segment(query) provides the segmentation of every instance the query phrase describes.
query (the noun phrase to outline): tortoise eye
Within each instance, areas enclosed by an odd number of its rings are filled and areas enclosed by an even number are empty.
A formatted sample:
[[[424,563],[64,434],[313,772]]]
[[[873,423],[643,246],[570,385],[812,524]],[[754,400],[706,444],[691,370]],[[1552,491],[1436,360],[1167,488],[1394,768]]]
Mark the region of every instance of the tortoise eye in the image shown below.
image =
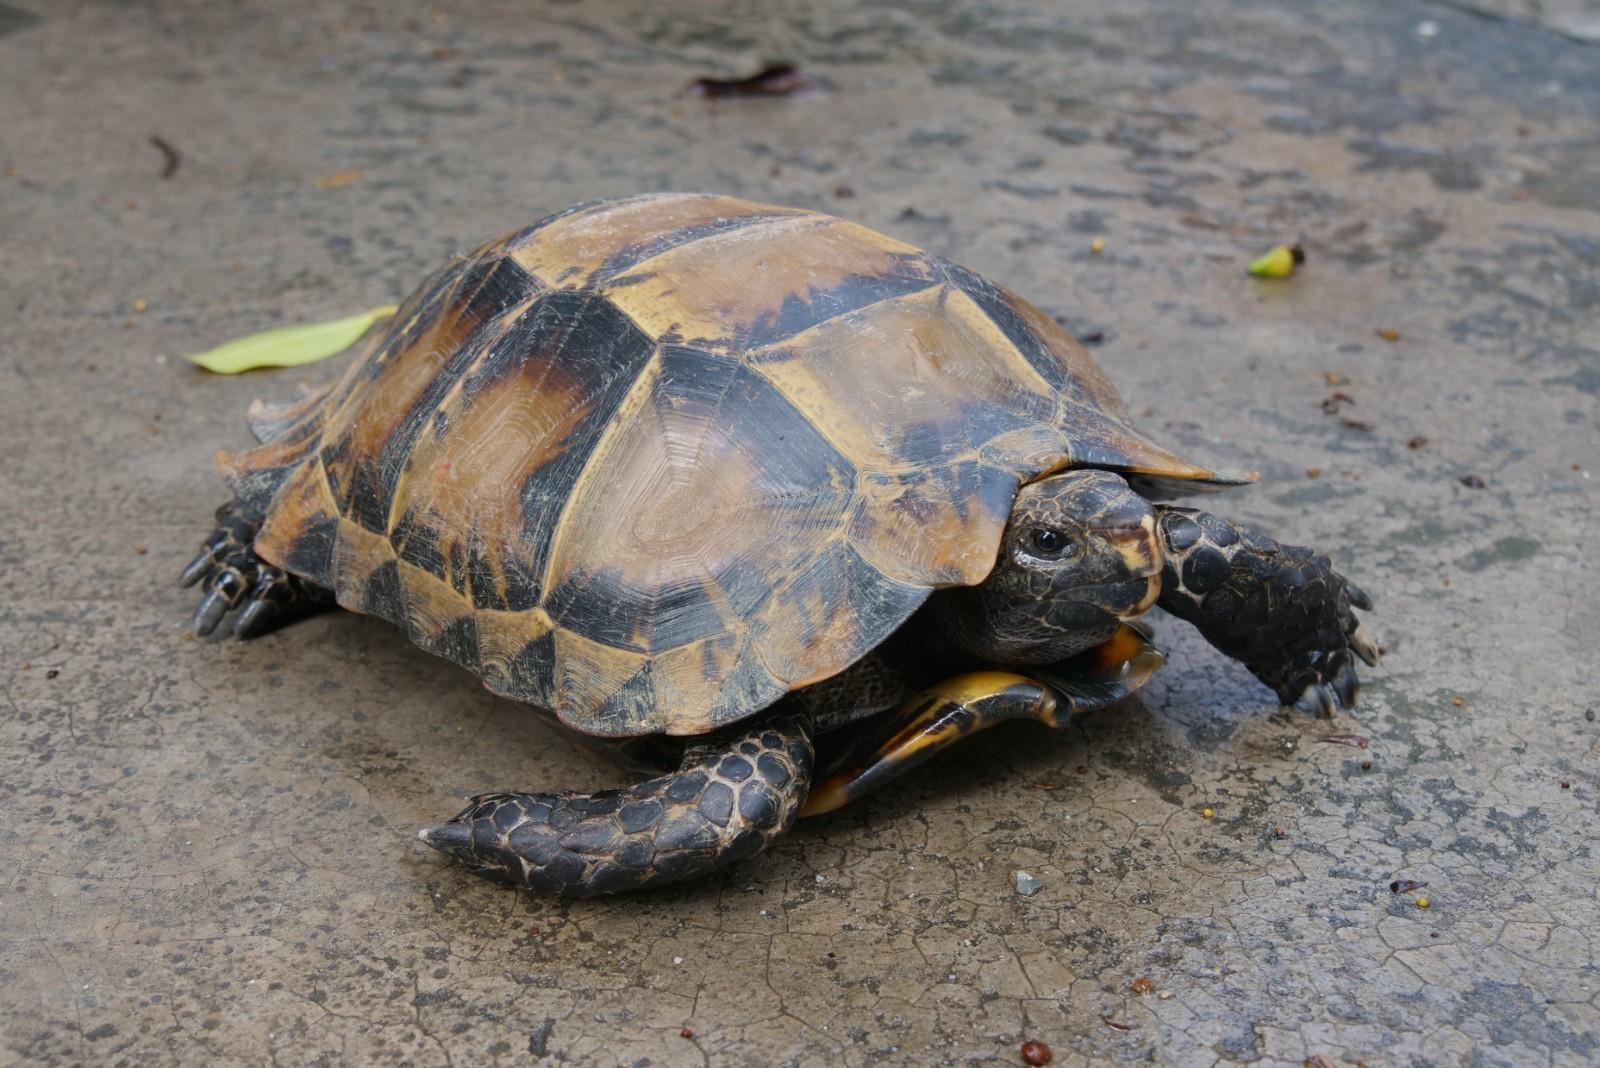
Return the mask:
[[[1074,547],[1064,533],[1048,528],[1036,528],[1031,532],[1030,540],[1032,548],[1041,555],[1052,557],[1063,555]]]

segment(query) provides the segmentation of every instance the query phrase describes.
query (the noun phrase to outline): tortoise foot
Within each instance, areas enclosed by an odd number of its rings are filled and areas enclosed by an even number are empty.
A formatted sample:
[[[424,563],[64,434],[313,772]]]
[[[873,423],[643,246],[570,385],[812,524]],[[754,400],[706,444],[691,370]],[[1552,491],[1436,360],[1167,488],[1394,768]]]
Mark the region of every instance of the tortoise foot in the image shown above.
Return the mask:
[[[488,794],[479,796],[448,822],[419,832],[419,839],[492,879],[571,897],[590,897],[693,879],[762,850],[793,825],[810,786],[813,757],[810,726],[801,716],[774,715],[754,725],[728,731],[688,750],[678,771],[626,789],[587,793]]]
[[[231,611],[238,609],[231,629],[233,636],[242,639],[257,637],[290,622],[323,610],[332,604],[331,595],[259,559],[251,545],[258,525],[244,514],[234,500],[216,510],[216,527],[180,577],[181,586],[200,584],[203,595],[191,622],[194,632],[201,637],[210,635]]]
[[[1283,545],[1258,532],[1203,512],[1165,507],[1160,510],[1159,525],[1167,555],[1159,603],[1162,608],[1196,626],[1215,647],[1242,663],[1288,706],[1309,695],[1322,715],[1331,716],[1336,708],[1354,708],[1359,690],[1356,660],[1376,666],[1380,650],[1355,617],[1355,610],[1371,611],[1373,604],[1367,594],[1333,569],[1328,557],[1305,547]]]

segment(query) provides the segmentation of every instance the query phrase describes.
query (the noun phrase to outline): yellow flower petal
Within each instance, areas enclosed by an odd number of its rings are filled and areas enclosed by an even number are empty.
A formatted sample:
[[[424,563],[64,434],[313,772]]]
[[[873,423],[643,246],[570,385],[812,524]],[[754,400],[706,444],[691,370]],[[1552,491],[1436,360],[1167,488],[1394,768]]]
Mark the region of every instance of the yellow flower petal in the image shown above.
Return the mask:
[[[278,328],[242,337],[203,352],[187,355],[186,359],[213,373],[232,374],[256,368],[298,366],[331,357],[351,347],[374,323],[394,315],[398,306],[386,305],[343,319],[322,323]]]

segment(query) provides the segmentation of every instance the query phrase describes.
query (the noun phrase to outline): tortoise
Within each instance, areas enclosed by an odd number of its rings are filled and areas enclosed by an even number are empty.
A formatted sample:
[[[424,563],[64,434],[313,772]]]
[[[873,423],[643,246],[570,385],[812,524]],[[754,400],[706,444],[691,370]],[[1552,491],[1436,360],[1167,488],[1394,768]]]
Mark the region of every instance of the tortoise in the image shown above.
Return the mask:
[[[622,791],[484,794],[421,839],[493,879],[580,897],[690,879],[760,851],[802,816],[831,811],[987,726],[1017,718],[1055,726],[1133,693],[1164,660],[1139,617],[1154,605],[1188,622],[1291,705],[1309,693],[1326,714],[1357,699],[1356,658],[1374,665],[1378,652],[1353,613],[1372,602],[1322,557],[1209,513],[1159,502],[1254,481],[1190,463],[1134,428],[1112,383],[1068,332],[1031,304],[956,264],[834,216],[710,195],[659,194],[588,203],[549,216],[445,265],[360,343],[342,381],[283,406],[252,405],[249,421],[260,446],[217,458],[233,493],[182,582],[204,584],[193,630],[210,635],[234,609],[231,634],[247,639],[332,604],[391,621],[421,647],[476,672],[492,692],[533,706],[653,777]]]

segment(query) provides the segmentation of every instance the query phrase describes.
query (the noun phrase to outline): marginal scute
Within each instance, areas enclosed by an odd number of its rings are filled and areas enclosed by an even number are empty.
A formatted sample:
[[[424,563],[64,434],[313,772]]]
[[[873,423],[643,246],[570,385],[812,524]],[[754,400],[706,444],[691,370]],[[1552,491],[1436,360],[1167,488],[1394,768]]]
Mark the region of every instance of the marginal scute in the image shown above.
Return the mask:
[[[397,622],[418,645],[478,672],[491,691],[549,709],[568,725],[598,735],[699,734],[759,711],[791,690],[833,677],[882,642],[938,587],[979,583],[989,574],[1018,486],[1072,465],[1108,466],[1159,490],[1229,480],[1186,462],[1133,430],[1110,381],[1067,333],[1038,309],[967,270],[870,230],[818,213],[709,196],[653,195],[579,206],[489,243],[435,272],[389,321],[357,343],[348,373],[325,393],[252,417],[266,445],[220,459],[242,506],[264,517],[254,547],[263,558],[334,592],[340,605]]]

